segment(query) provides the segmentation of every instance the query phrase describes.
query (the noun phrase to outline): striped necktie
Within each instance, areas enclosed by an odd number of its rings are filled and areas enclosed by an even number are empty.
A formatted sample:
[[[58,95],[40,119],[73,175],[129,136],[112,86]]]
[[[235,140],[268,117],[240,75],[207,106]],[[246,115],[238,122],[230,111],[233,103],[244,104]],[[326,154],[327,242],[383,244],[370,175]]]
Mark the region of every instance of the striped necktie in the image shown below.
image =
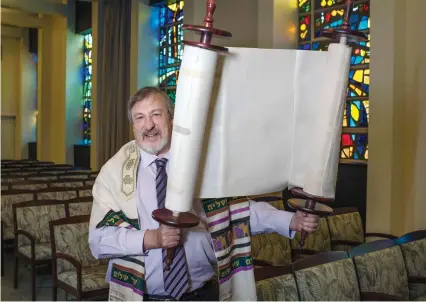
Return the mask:
[[[186,261],[185,252],[183,246],[176,246],[174,259],[169,270],[165,270],[167,257],[167,249],[163,249],[162,253],[163,257],[163,274],[165,291],[176,300],[179,300],[186,291],[188,287],[188,271]],[[157,171],[156,182],[157,200],[159,209],[164,208],[165,204],[167,181],[167,176],[166,169],[167,159],[161,158],[156,160]]]

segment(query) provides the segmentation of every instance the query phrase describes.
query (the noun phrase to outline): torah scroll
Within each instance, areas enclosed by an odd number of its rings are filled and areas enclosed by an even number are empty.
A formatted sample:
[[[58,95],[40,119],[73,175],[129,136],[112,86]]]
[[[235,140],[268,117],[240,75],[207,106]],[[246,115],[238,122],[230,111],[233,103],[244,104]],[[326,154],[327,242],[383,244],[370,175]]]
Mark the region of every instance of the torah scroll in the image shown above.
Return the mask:
[[[289,186],[299,186],[307,193],[330,198],[334,197],[339,152],[341,129],[350,60],[350,48],[342,44],[330,44],[328,51],[314,51],[238,48],[230,48],[228,53],[217,60],[214,53],[210,52],[211,58],[196,59],[204,50],[196,50],[186,45],[177,92],[176,111],[171,151],[171,172],[167,193],[170,209],[182,211],[191,208],[192,197],[208,198],[253,195],[280,191]]]

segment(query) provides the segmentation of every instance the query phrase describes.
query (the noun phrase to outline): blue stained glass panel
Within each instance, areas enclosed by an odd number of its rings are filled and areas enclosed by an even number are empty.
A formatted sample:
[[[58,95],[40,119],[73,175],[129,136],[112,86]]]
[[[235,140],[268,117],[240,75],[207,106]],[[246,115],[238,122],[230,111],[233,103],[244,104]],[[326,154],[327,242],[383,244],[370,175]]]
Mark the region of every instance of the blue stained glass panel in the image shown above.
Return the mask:
[[[302,50],[311,50],[311,43],[302,43],[304,44],[299,44],[299,49]]]
[[[343,134],[341,141],[341,158],[345,159],[366,160],[368,159],[368,134]]]
[[[159,87],[169,95],[171,96],[173,101],[175,100],[175,91],[179,75],[179,70],[183,52],[183,33],[182,26],[184,15],[184,0],[177,0],[175,3],[166,5],[160,9],[160,23],[159,38],[160,42],[159,55],[159,71],[158,75],[159,79]]]
[[[343,127],[355,128],[360,127],[368,127],[369,121],[369,100],[349,100],[346,104],[344,115],[343,123]]]
[[[92,101],[91,99],[92,95],[92,39],[92,34],[91,33],[84,35],[83,46],[83,68],[82,72],[83,82],[83,98],[82,102],[83,110],[83,144],[90,145],[91,143],[91,123]]]
[[[349,78],[348,97],[368,97],[369,95],[370,71],[367,67],[366,69],[354,69],[349,71]]]

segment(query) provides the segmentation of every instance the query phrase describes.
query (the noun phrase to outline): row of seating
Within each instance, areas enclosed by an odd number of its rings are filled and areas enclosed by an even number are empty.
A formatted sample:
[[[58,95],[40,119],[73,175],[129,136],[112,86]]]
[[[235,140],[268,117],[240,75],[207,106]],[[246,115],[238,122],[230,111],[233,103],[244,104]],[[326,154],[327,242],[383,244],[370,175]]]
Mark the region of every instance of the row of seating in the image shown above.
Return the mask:
[[[35,267],[45,264],[52,265],[52,300],[57,300],[57,287],[61,288],[79,300],[101,294],[107,294],[108,284],[105,283],[105,276],[107,272],[108,259],[97,260],[93,257],[88,245],[88,226],[92,204],[92,197],[83,197],[67,200],[53,200],[31,201],[13,205],[14,218],[15,224],[14,228],[17,239],[15,250],[14,287],[18,288],[18,269],[20,260],[32,267],[32,298],[36,301],[36,280]]]
[[[94,183],[96,173],[89,171],[78,171],[66,169],[54,169],[50,166],[44,173],[37,171],[38,175],[30,174],[24,170],[19,172],[26,175],[2,176],[2,194],[1,198],[2,206],[1,220],[2,252],[2,260],[5,245],[13,248],[15,261],[14,276],[15,289],[18,285],[18,275],[19,259],[32,267],[32,299],[36,299],[36,268],[41,265],[52,264],[51,234],[49,230],[49,221],[84,215],[90,215],[92,203],[92,187]],[[68,243],[68,234],[61,239]],[[2,275],[4,274],[4,266],[2,262]],[[84,236],[79,238],[84,241]],[[12,174],[17,172],[8,172]]]
[[[376,233],[365,233],[360,214],[356,208],[348,208],[336,208],[332,215],[320,219],[318,229],[315,233],[309,235],[305,241],[303,248],[299,247],[301,236],[298,232],[293,239],[289,239],[280,235],[275,233],[255,235],[252,239],[252,253],[255,263],[260,263],[272,265],[285,265],[290,264],[304,257],[327,251],[349,251],[354,247],[358,246],[366,242],[368,237],[371,240],[387,238],[388,239],[394,239],[398,237],[390,234]],[[255,201],[262,201],[267,202],[276,208],[281,210],[285,210],[282,192],[275,193],[247,197]]]
[[[393,240],[387,239],[364,243],[354,248],[350,251],[330,251],[317,254],[297,261],[289,265],[284,266],[262,267],[255,268],[255,275],[258,300],[265,301],[342,301],[379,300],[394,301],[410,300],[421,301],[426,300],[426,229],[410,233]]]
[[[19,263],[23,262],[31,267],[32,289],[32,300],[36,300],[36,268],[45,265],[50,265],[52,269],[52,299],[57,300],[57,289],[61,288],[79,300],[101,295],[105,296],[108,291],[108,286],[105,282],[108,259],[98,260],[93,257],[88,245],[88,225],[92,204],[92,188],[97,173],[89,171],[74,171],[67,169],[56,169],[52,166],[36,171],[37,175],[30,170],[36,168],[24,166],[20,171],[7,171],[8,175],[2,177],[2,242],[12,243],[14,254],[14,288],[18,287],[18,273]]]
[[[60,177],[52,177],[52,179],[46,180],[25,180],[13,182],[2,184],[2,192],[6,194],[6,191],[15,190],[35,190],[51,188],[66,187],[72,188],[89,186],[93,186],[96,178],[95,177],[83,178],[79,178],[67,177],[70,175],[65,175],[64,178]]]

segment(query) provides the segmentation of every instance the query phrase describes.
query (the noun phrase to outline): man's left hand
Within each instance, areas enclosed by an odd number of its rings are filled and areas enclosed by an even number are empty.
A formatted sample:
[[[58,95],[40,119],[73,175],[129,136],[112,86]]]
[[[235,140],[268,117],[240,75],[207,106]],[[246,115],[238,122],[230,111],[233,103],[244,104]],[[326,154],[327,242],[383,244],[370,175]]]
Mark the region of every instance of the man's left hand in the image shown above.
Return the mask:
[[[308,214],[301,211],[297,211],[293,217],[290,224],[290,230],[294,231],[301,232],[302,230],[308,232],[306,233],[311,233],[315,232],[318,228],[319,216],[311,214]]]

